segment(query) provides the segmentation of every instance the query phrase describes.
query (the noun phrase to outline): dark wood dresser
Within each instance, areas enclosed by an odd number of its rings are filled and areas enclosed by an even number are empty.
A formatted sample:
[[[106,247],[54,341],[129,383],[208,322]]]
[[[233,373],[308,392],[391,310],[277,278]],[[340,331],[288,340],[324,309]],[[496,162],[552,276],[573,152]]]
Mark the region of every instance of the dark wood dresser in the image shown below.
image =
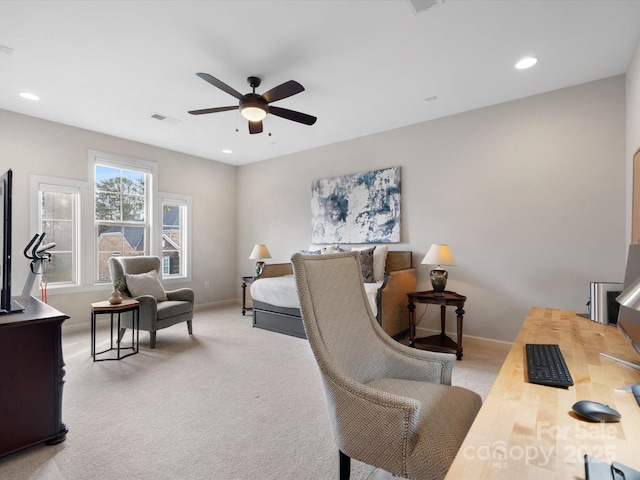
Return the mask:
[[[0,316],[0,457],[41,443],[54,444],[64,441],[68,430],[62,420],[62,402],[64,378],[65,374],[61,338],[61,326],[68,316],[32,297],[16,297],[17,301],[25,308],[23,312],[17,312]]]

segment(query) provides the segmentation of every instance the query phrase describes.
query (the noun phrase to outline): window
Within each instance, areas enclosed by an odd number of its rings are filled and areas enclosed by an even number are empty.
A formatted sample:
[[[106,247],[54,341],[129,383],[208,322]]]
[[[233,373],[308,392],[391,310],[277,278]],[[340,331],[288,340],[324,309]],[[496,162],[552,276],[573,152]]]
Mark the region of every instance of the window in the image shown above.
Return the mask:
[[[163,263],[163,278],[187,277],[188,242],[189,236],[187,228],[189,224],[188,219],[190,201],[190,197],[167,194],[161,194],[162,228],[162,235],[161,244]]]
[[[95,281],[99,283],[110,282],[108,259],[112,256],[130,256],[151,254],[151,217],[151,189],[153,173],[143,162],[98,153],[94,160],[94,215],[96,264]]]
[[[90,150],[88,154],[88,181],[82,181],[34,175],[30,176],[30,229],[33,234],[46,232],[44,243],[57,243],[51,251],[51,262],[44,262],[47,282],[54,289],[63,288],[80,292],[94,289],[96,284],[110,283],[108,257],[120,255],[157,255],[161,257],[163,281],[174,283],[190,281],[191,219],[191,197],[186,195],[158,193],[156,183],[158,168],[156,163]]]
[[[35,209],[32,213],[32,231],[37,234],[44,233],[43,244],[55,243],[55,247],[49,250],[51,257],[50,262],[44,262],[43,266],[47,283],[53,287],[61,285],[76,285],[80,284],[79,265],[79,221],[81,189],[77,182],[47,177],[31,176],[31,190],[34,200],[33,204]]]
[[[163,274],[165,277],[174,276],[185,276],[185,269],[184,265],[185,257],[186,233],[185,229],[187,207],[185,202],[180,202],[177,200],[163,199],[162,206],[162,244]]]

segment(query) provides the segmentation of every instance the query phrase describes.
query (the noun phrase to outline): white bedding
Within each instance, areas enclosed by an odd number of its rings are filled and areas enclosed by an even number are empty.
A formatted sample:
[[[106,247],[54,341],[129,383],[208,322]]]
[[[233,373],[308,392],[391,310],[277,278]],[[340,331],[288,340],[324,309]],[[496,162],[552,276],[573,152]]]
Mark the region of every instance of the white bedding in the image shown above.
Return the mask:
[[[273,305],[288,308],[300,308],[295,282],[294,275],[285,275],[283,276],[272,277],[255,280],[251,285],[250,290],[252,299]],[[365,290],[371,306],[374,315],[377,315],[376,294],[383,283],[364,283]]]

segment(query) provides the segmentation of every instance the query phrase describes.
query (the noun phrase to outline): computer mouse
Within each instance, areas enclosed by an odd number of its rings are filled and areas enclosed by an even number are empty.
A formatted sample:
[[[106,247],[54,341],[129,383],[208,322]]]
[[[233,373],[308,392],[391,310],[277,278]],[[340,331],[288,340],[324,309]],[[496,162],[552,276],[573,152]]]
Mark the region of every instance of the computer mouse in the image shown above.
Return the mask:
[[[618,422],[621,418],[621,414],[617,411],[607,405],[593,401],[583,400],[575,403],[572,408],[575,413],[580,417],[586,420],[594,422]]]

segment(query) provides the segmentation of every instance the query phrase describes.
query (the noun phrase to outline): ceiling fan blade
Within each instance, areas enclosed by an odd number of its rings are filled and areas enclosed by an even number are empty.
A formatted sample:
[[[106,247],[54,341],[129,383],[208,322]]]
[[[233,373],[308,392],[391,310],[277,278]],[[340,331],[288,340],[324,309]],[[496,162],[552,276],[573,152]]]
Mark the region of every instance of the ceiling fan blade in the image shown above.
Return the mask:
[[[236,110],[240,107],[236,106],[229,106],[225,107],[219,107],[196,110],[194,110],[187,112],[193,115],[197,115],[213,113],[228,111],[232,110]]]
[[[258,134],[263,132],[263,125],[262,121],[248,121],[249,127],[249,133],[252,134]]]
[[[207,73],[197,73],[196,75],[211,84],[231,95],[240,100],[245,97],[240,93],[228,85]]]
[[[303,86],[294,80],[291,80],[273,88],[262,95],[263,98],[269,103],[277,101],[291,96],[301,92],[305,90]]]
[[[293,121],[307,125],[312,125],[316,122],[317,118],[313,116],[299,112],[283,108],[268,105],[269,113],[277,116]]]

